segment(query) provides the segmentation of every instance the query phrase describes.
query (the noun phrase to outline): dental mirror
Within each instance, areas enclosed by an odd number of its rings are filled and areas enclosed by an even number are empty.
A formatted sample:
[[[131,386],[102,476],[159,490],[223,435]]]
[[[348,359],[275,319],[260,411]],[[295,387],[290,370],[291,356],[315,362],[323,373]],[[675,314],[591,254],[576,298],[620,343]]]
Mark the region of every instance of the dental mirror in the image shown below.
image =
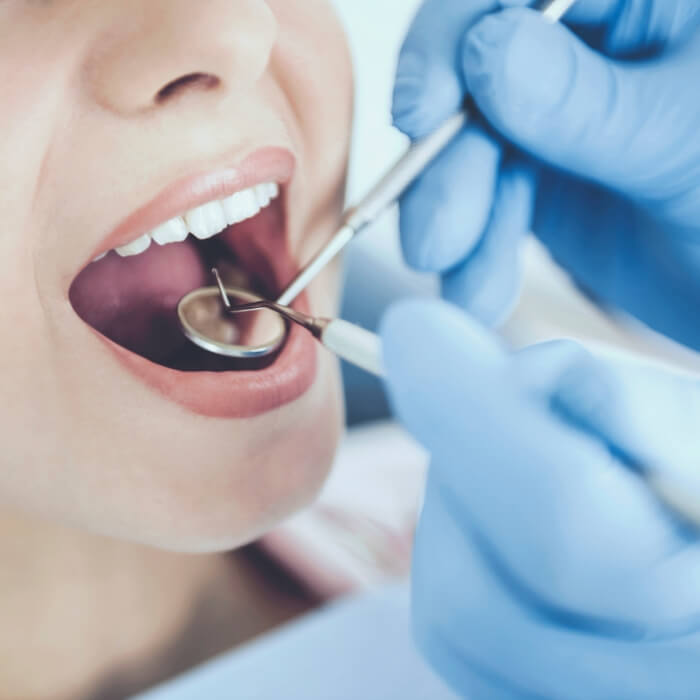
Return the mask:
[[[273,310],[265,309],[238,316],[230,315],[222,302],[222,295],[218,285],[195,290],[182,298],[178,305],[178,318],[182,331],[191,342],[207,352],[231,358],[252,359],[265,357],[274,354],[281,347],[287,336],[287,325],[283,318]],[[249,304],[261,301],[261,297],[251,292],[236,288],[225,286],[226,296],[237,304]]]
[[[261,298],[252,293],[226,286],[215,267],[212,271],[218,286],[196,290],[182,299],[178,308],[181,327],[186,336],[199,347],[210,352],[231,357],[240,357],[244,352],[248,358],[264,357],[279,348],[286,335],[287,322],[301,326],[329,350],[354,365],[379,377],[383,376],[382,349],[379,337],[370,331],[340,319],[317,318]],[[254,318],[253,327],[244,325],[246,318]],[[281,335],[271,336],[274,331],[281,331]],[[277,318],[278,324],[271,318],[270,314]],[[263,343],[266,338],[274,338]]]

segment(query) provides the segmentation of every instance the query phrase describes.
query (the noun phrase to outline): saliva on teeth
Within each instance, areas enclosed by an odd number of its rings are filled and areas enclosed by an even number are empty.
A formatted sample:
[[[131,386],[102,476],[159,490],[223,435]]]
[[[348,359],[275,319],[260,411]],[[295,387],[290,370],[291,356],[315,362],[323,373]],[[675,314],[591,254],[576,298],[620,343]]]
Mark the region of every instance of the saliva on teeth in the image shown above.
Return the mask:
[[[154,242],[161,246],[184,241],[190,233],[200,240],[205,240],[213,237],[228,227],[254,217],[279,195],[279,186],[275,183],[264,183],[236,193],[224,199],[210,202],[195,208],[162,224],[152,231],[125,245],[115,249],[116,253],[122,257],[131,257],[145,252]],[[106,253],[93,260],[95,262],[105,257]]]

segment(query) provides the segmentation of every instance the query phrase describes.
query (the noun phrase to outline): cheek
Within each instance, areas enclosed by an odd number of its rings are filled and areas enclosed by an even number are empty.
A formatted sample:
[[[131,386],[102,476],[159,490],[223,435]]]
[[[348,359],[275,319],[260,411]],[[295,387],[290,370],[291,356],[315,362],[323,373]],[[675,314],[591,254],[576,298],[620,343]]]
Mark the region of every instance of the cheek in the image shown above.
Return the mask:
[[[302,124],[317,172],[317,181],[324,181],[340,163],[345,166],[352,120],[353,96],[353,76],[349,50],[344,31],[327,0],[269,0],[279,24],[279,37],[273,60],[273,67]]]

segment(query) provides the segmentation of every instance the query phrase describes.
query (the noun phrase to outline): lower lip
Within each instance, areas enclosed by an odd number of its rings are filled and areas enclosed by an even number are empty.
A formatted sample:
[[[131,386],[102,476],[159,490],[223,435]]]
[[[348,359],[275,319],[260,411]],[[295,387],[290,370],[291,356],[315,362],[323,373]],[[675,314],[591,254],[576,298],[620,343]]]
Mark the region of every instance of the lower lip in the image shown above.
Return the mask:
[[[251,418],[274,410],[303,396],[313,385],[317,372],[317,344],[313,337],[302,328],[295,326],[290,329],[288,339],[275,361],[267,368],[253,371],[207,372],[180,372],[153,363],[98,334],[115,355],[119,362],[156,392],[192,413],[206,417],[234,419]],[[309,311],[306,297],[302,296],[294,306],[302,311]]]

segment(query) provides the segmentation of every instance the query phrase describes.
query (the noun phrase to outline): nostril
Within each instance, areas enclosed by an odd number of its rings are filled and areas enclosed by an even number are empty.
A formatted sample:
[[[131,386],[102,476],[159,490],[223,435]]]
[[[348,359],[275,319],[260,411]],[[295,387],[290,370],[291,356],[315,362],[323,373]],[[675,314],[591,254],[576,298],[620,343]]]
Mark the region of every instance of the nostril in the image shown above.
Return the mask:
[[[175,96],[180,93],[190,89],[198,89],[207,91],[215,89],[221,84],[221,80],[216,76],[205,73],[192,73],[181,77],[167,84],[156,94],[155,101],[160,104]]]

